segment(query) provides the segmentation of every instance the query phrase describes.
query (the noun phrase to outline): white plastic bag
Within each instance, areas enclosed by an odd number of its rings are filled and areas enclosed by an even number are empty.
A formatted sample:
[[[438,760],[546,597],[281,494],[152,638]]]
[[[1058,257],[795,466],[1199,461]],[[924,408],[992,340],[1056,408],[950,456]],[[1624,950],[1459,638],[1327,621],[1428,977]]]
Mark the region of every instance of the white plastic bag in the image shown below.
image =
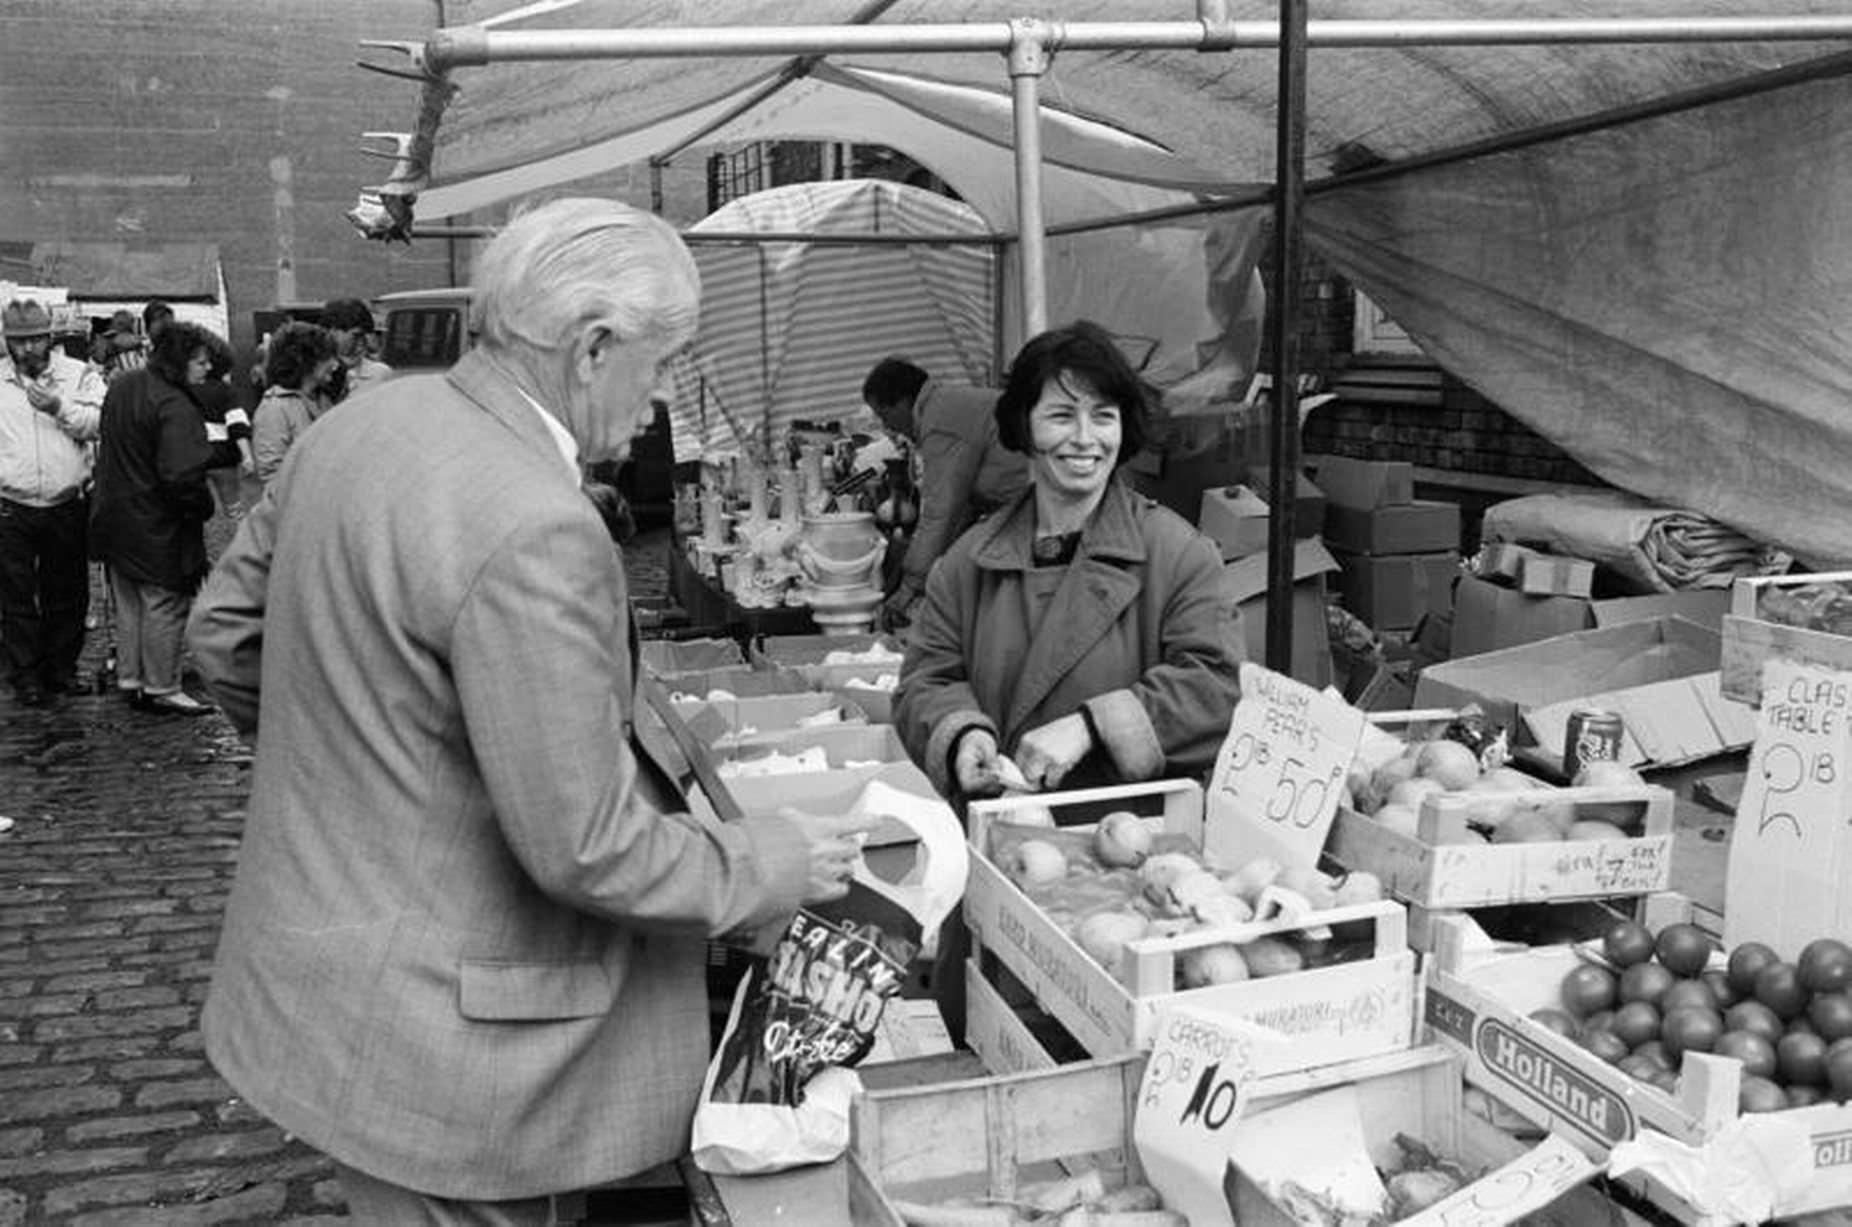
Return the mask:
[[[888,1000],[897,994],[909,964],[934,942],[941,923],[961,900],[969,866],[961,823],[948,805],[871,780],[850,812],[894,817],[919,837],[916,862],[900,883],[888,883],[859,864],[847,898],[798,910],[768,959],[750,969],[739,985],[720,1044],[709,1066],[693,1124],[692,1156],[701,1170],[725,1174],[758,1174],[833,1160],[845,1151],[849,1138],[849,1104],[860,1083],[848,1069],[867,1055]]]

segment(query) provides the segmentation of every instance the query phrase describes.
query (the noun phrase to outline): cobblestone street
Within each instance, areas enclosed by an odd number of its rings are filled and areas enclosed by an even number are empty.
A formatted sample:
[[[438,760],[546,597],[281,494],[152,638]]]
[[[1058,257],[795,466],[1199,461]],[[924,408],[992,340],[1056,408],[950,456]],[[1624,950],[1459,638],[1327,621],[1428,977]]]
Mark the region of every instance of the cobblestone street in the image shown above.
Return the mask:
[[[0,814],[15,823],[0,839],[0,1227],[39,1223],[105,1227],[151,1224],[283,1223],[298,1227],[347,1219],[328,1161],[257,1116],[219,1079],[205,1059],[198,1024],[223,906],[237,855],[252,754],[220,715],[191,720],[133,712],[115,695],[84,694],[31,710],[0,696]],[[665,590],[666,531],[646,532],[628,551],[634,596],[659,602]],[[86,678],[103,662],[103,633],[96,631],[86,649]]]

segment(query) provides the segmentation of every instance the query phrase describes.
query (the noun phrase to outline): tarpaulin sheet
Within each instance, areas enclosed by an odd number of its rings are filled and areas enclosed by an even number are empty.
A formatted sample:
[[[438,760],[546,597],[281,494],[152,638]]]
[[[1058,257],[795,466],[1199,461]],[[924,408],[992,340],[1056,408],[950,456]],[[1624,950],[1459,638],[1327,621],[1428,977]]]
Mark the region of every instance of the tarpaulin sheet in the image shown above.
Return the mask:
[[[1307,237],[1444,366],[1608,481],[1654,501],[1699,512],[1824,567],[1852,563],[1852,182],[1852,80],[1837,75],[1569,139],[1322,194],[1308,202]]]

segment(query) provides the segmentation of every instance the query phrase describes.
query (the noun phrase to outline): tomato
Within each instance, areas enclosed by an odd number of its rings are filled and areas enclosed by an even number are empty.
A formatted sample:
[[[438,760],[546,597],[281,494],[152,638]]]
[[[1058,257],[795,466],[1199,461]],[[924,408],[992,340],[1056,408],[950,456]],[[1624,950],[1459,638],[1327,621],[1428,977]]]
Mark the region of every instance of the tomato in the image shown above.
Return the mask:
[[[1637,1080],[1648,1081],[1655,1075],[1661,1071],[1661,1067],[1642,1055],[1635,1053],[1622,1058],[1616,1065],[1619,1069]]]
[[[1797,963],[1798,974],[1802,985],[1810,991],[1818,993],[1838,992],[1852,985],[1852,946],[1833,938],[1821,938],[1810,942],[1803,948]]]
[[[1656,1007],[1645,1001],[1628,1001],[1616,1010],[1611,1032],[1632,1050],[1648,1042],[1659,1038],[1660,1016]]]
[[[1651,1085],[1670,1094],[1676,1094],[1678,1087],[1678,1074],[1669,1068],[1658,1071],[1648,1079]]]
[[[1821,992],[1815,994],[1808,1006],[1806,1017],[1820,1037],[1829,1042],[1852,1036],[1852,993],[1842,992]]]
[[[1776,1049],[1769,1039],[1757,1033],[1737,1030],[1725,1032],[1717,1041],[1713,1050],[1719,1056],[1731,1057],[1742,1062],[1745,1074],[1767,1079],[1777,1071]]]
[[[1828,1044],[1818,1036],[1802,1033],[1789,1033],[1778,1040],[1776,1046],[1778,1072],[1781,1080],[1790,1085],[1824,1085],[1826,1078],[1825,1060]]]
[[[1793,1084],[1784,1088],[1788,1106],[1792,1108],[1811,1106],[1825,1101],[1826,1093],[1822,1087],[1808,1084]]]
[[[1755,1075],[1745,1075],[1741,1081],[1739,1091],[1739,1109],[1745,1113],[1756,1113],[1782,1111],[1789,1106],[1787,1097],[1781,1087],[1766,1077]]]
[[[1614,973],[1597,965],[1584,963],[1573,968],[1565,975],[1560,991],[1564,1008],[1575,1017],[1584,1018],[1591,1014],[1612,1008],[1617,1001],[1617,982]]]
[[[1635,921],[1623,919],[1616,922],[1607,930],[1602,939],[1603,951],[1610,962],[1621,968],[1644,962],[1653,956],[1655,944],[1653,935],[1646,927]]]
[[[1663,1069],[1672,1069],[1675,1065],[1675,1059],[1663,1039],[1653,1039],[1639,1045],[1633,1049],[1632,1055],[1644,1058],[1650,1061],[1657,1067]],[[1663,1020],[1660,1026],[1663,1032]]]
[[[1619,997],[1622,1002],[1641,1002],[1655,1005],[1676,980],[1673,974],[1666,968],[1656,963],[1642,963],[1626,968],[1621,974],[1619,985]]]
[[[1532,1011],[1529,1017],[1555,1033],[1573,1039],[1578,1034],[1579,1028],[1574,1018],[1563,1010],[1547,1007]]]
[[[1706,970],[1700,977],[1700,981],[1709,989],[1715,999],[1716,1009],[1725,1009],[1736,1003],[1740,996],[1731,985],[1726,970]]]
[[[1668,988],[1657,1003],[1662,1012],[1668,1016],[1676,1010],[1689,1007],[1715,1012],[1722,1012],[1710,990],[1701,980],[1687,979],[1677,981]]]
[[[1686,1052],[1710,1052],[1725,1031],[1723,1017],[1713,1010],[1699,1007],[1686,1007],[1667,1012],[1661,1027],[1661,1035],[1668,1054],[1677,1063]]]
[[[1756,975],[1754,996],[1784,1020],[1795,1018],[1805,1011],[1809,997],[1808,991],[1801,985],[1796,967],[1786,962],[1777,962],[1763,967]]]
[[[1841,1040],[1830,1045],[1825,1058],[1825,1069],[1828,1086],[1834,1098],[1842,1102],[1852,1097],[1852,1041]]]
[[[1617,1064],[1623,1059],[1631,1055],[1629,1046],[1610,1030],[1590,1030],[1585,1028],[1579,1040],[1582,1046],[1601,1059],[1611,1064]]]
[[[1739,998],[1745,998],[1753,994],[1755,978],[1764,966],[1779,962],[1779,957],[1772,948],[1760,942],[1746,942],[1734,948],[1729,955],[1727,975],[1730,986],[1734,989]]]
[[[1658,961],[1675,975],[1682,977],[1695,977],[1705,970],[1713,949],[1709,937],[1694,924],[1678,923],[1666,927],[1659,932],[1655,944],[1655,953]]]
[[[1744,1030],[1763,1035],[1772,1044],[1785,1032],[1782,1021],[1770,1008],[1753,999],[1740,1002],[1724,1011],[1725,1030]]]

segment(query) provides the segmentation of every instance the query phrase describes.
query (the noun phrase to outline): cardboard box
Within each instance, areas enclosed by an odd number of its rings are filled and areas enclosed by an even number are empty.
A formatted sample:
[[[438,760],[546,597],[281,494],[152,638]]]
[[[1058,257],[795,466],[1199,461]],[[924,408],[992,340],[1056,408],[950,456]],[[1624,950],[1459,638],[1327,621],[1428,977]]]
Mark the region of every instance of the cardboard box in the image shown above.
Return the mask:
[[[813,688],[799,674],[781,668],[769,669],[741,665],[731,667],[660,674],[657,679],[672,699],[710,700],[717,690],[735,698],[769,695],[785,695],[802,693]]]
[[[1386,902],[1331,909],[1298,917],[1142,938],[1128,943],[1115,975],[1086,953],[1058,920],[1023,892],[993,857],[1014,810],[1047,808],[1059,824],[1061,806],[1161,794],[1166,798],[1163,846],[1201,848],[1203,835],[1202,791],[1191,781],[1160,782],[972,803],[969,812],[972,853],[964,910],[974,947],[990,953],[1034,994],[1038,1005],[1062,1024],[1090,1054],[1101,1057],[1150,1047],[1158,1011],[1169,1004],[1186,1004],[1248,1020],[1291,1038],[1258,1060],[1264,1073],[1330,1063],[1408,1047],[1413,1042],[1416,1006],[1415,956],[1407,949],[1405,908]],[[1175,977],[1179,958],[1193,948],[1229,942],[1241,945],[1258,937],[1355,922],[1366,927],[1371,957],[1282,975],[1178,991]],[[1035,832],[1054,843],[1092,843],[1091,824]]]
[[[1290,676],[1320,689],[1332,682],[1333,670],[1326,616],[1326,575],[1338,569],[1338,563],[1317,539],[1296,543],[1294,559],[1294,586],[1291,599],[1293,631]],[[1261,553],[1227,564],[1227,583],[1242,613],[1248,658],[1263,663],[1266,658],[1268,555]]]
[[[795,694],[755,696],[720,702],[696,701],[677,702],[675,707],[685,725],[698,741],[707,746],[724,746],[737,739],[765,734],[775,735],[806,727],[803,722],[831,712],[840,717],[840,724],[867,724],[866,714],[833,694],[810,691]]]
[[[911,761],[892,724],[834,724],[833,725],[759,733],[742,736],[712,750],[714,763],[743,762],[773,754],[796,755],[813,748],[822,749],[832,770],[852,769],[857,766]]]
[[[1415,707],[1459,707],[1475,701],[1511,731],[1514,745],[1536,745],[1548,758],[1561,759],[1568,714],[1580,706],[1618,711],[1625,725],[1621,758],[1630,765],[1660,767],[1690,762],[1750,744],[1755,735],[1754,713],[1723,698],[1716,664],[1722,647],[1719,635],[1674,616],[1566,633],[1525,645],[1439,663],[1424,670],[1416,686]]]
[[[1797,589],[1819,589],[1818,607],[1823,611],[1843,609],[1852,598],[1852,572],[1826,573],[1738,579],[1733,587],[1729,612],[1723,620],[1722,688],[1727,697],[1754,706],[1761,705],[1762,665],[1771,658],[1783,658],[1842,671],[1852,671],[1852,636],[1814,626],[1794,625],[1768,618],[1762,604],[1772,595],[1790,594]],[[1843,621],[1835,617],[1829,625],[1844,626]]]
[[[1578,598],[1531,596],[1471,574],[1463,574],[1454,590],[1450,651],[1455,658],[1468,657],[1524,644],[1587,628],[1592,620],[1588,601]]]
[[[738,642],[729,638],[697,638],[686,640],[644,640],[639,645],[639,658],[644,668],[657,675],[662,675],[723,668],[746,664]]]
[[[1225,562],[1264,552],[1268,548],[1270,513],[1268,505],[1248,487],[1238,485],[1203,490],[1197,526],[1206,535],[1217,542]]]
[[[1329,502],[1324,493],[1305,472],[1301,471],[1294,481],[1294,535],[1298,540],[1320,535]],[[1276,501],[1271,491],[1271,475],[1268,466],[1256,465],[1249,468],[1247,474],[1247,486],[1272,508]]]
[[[1359,554],[1380,555],[1415,554],[1458,550],[1460,543],[1460,506],[1452,502],[1420,500],[1366,510],[1333,504],[1327,509],[1323,537],[1331,547]]]
[[[1411,463],[1400,461],[1374,461],[1329,455],[1318,458],[1315,467],[1318,482],[1331,508],[1342,507],[1365,510],[1408,503],[1413,499],[1413,467]]]
[[[1518,583],[1519,590],[1530,595],[1551,595],[1587,598],[1592,594],[1595,564],[1588,560],[1533,552],[1520,561]]]
[[[1591,608],[1593,626],[1610,626],[1674,615],[1717,633],[1721,633],[1724,617],[1729,608],[1730,594],[1724,589],[1703,589],[1592,601]]]
[[[766,636],[753,646],[749,659],[757,666],[790,670],[816,689],[836,689],[850,682],[873,683],[883,674],[898,674],[903,654],[902,644],[890,635],[865,633],[839,636],[818,634],[808,635]],[[827,663],[829,656],[846,654],[867,658]]]
[[[1527,547],[1507,542],[1484,542],[1474,561],[1472,572],[1488,580],[1505,581],[1507,586],[1516,586],[1525,559],[1540,552]]]
[[[1373,556],[1333,550],[1342,568],[1338,584],[1346,607],[1376,630],[1411,630],[1429,610],[1451,606],[1453,581],[1459,576],[1459,555],[1452,551],[1428,554]]]

